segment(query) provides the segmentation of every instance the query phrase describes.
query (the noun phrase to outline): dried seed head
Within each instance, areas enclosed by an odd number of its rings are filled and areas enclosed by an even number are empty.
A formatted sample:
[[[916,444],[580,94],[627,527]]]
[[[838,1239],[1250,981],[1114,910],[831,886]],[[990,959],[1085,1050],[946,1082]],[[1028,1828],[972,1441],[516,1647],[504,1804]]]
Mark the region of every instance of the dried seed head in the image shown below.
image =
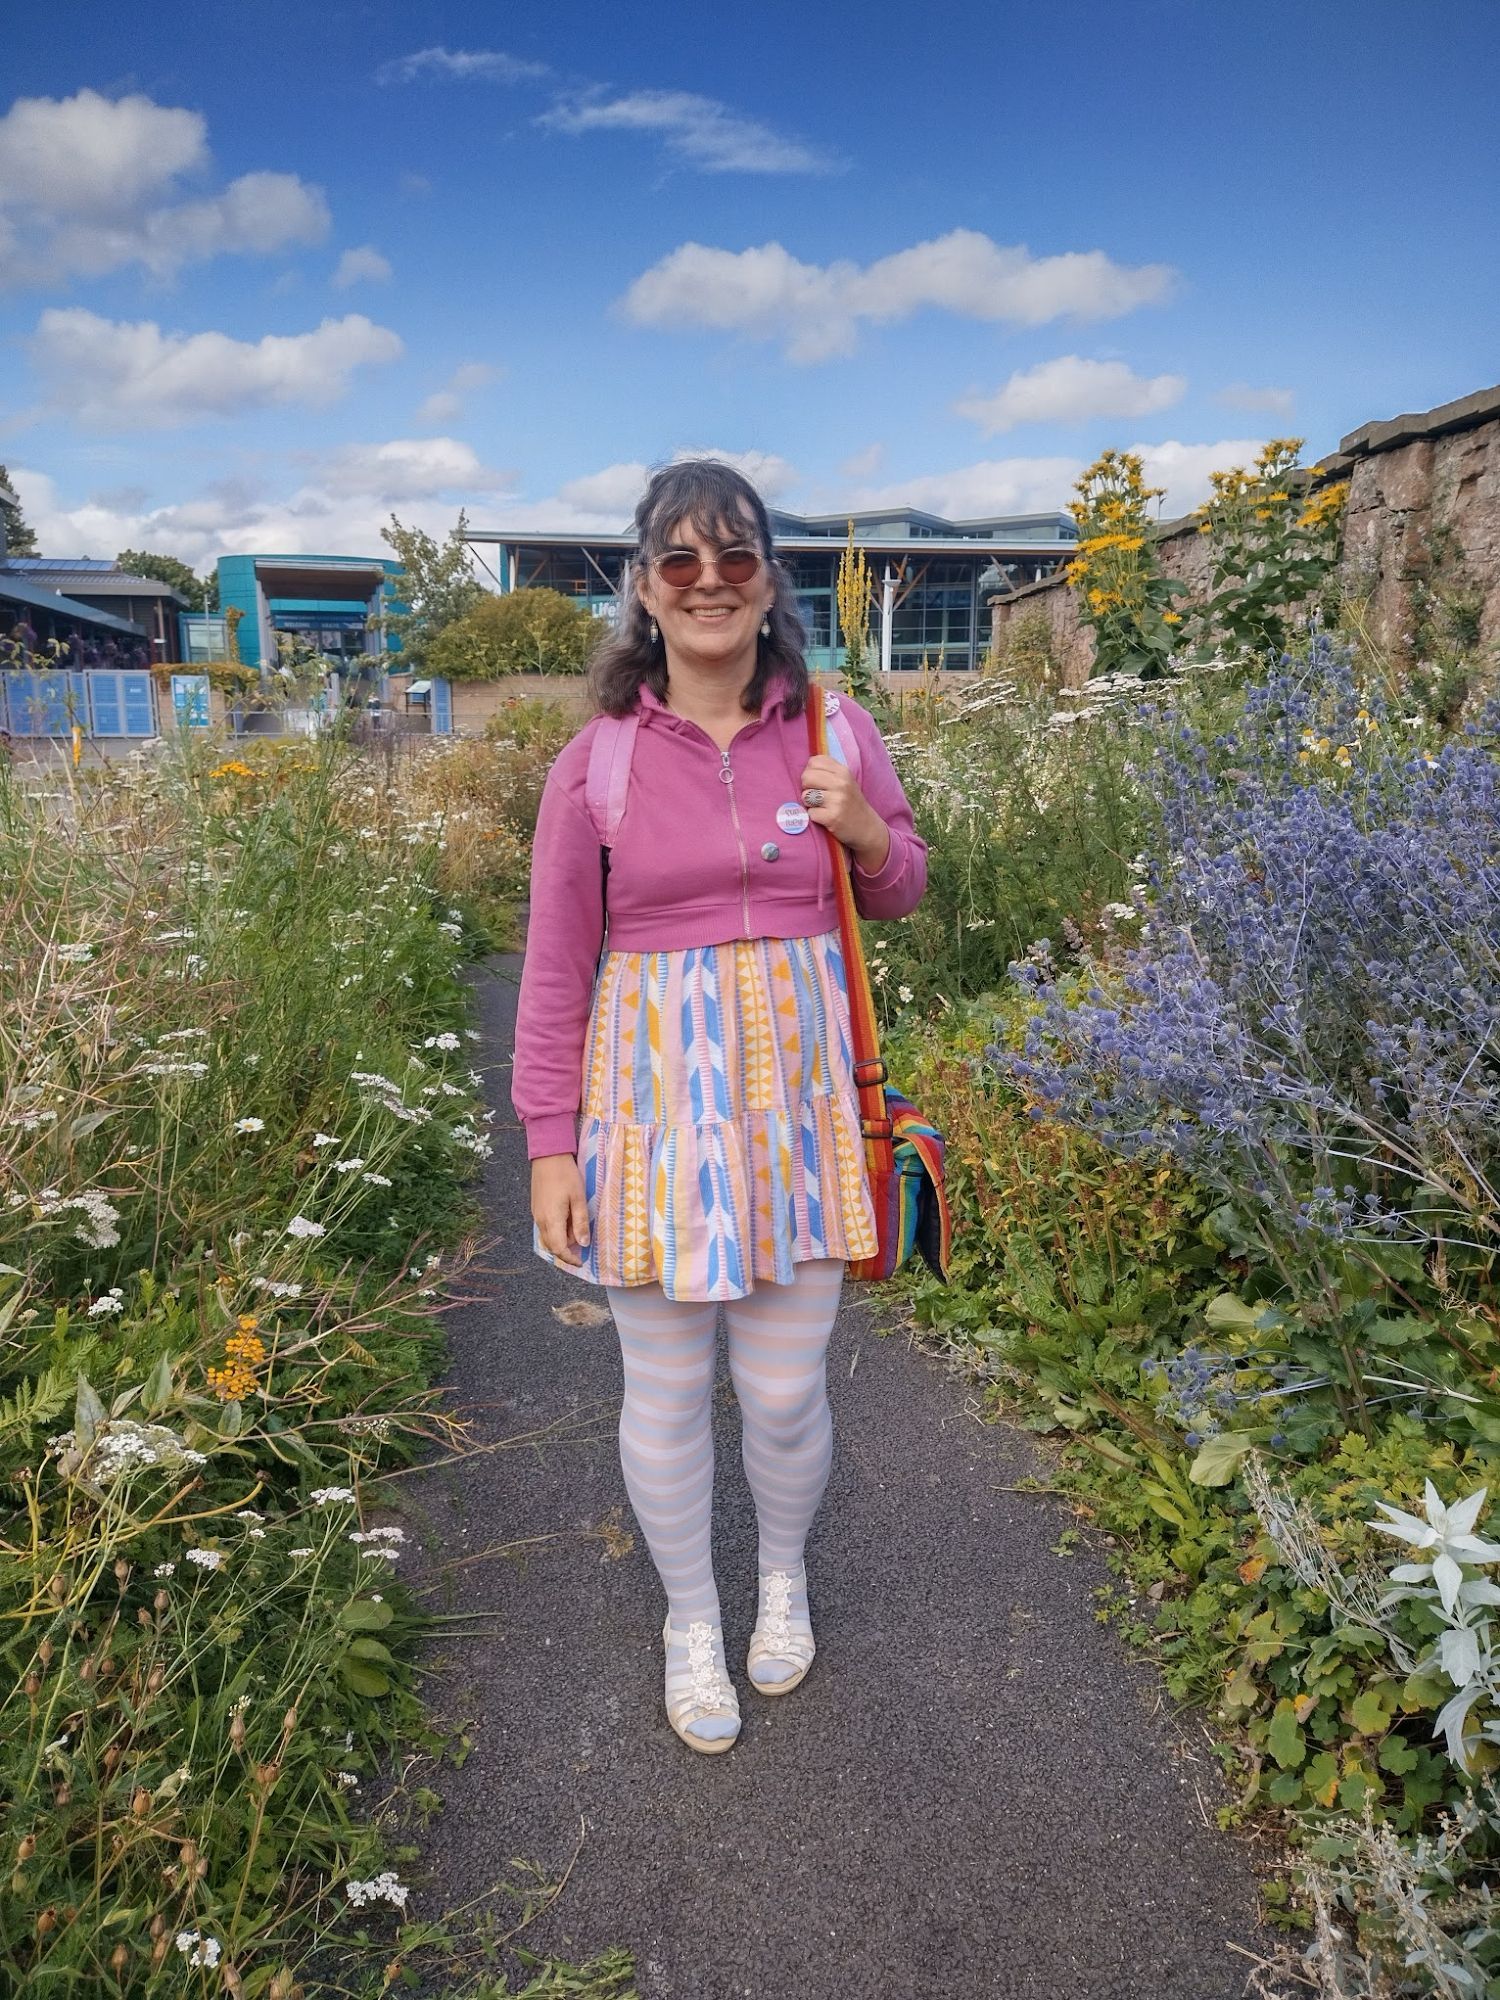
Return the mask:
[[[27,1676],[24,1685],[24,1689],[28,1697],[34,1697],[39,1693],[41,1685],[40,1677],[33,1672]]]
[[[28,1834],[21,1839],[18,1845],[17,1855],[18,1861],[23,1863],[29,1860],[35,1851],[36,1844],[34,1835]]]
[[[59,1574],[54,1574],[49,1581],[48,1590],[51,1597],[59,1604],[65,1603],[67,1596],[67,1587],[65,1579]]]
[[[241,1711],[235,1710],[230,1718],[229,1735],[232,1746],[236,1752],[242,1752],[246,1735],[244,1719]]]
[[[54,1647],[50,1636],[44,1636],[38,1647],[38,1655],[44,1667],[50,1664],[54,1651]]]
[[[91,1659],[86,1659],[80,1664],[78,1672],[79,1679],[85,1683],[91,1683],[95,1676],[95,1664]]]
[[[56,1928],[57,1919],[55,1910],[50,1907],[40,1912],[37,1918],[35,1929],[38,1937],[44,1937]]]
[[[195,1840],[188,1838],[183,1841],[179,1849],[179,1858],[184,1865],[190,1867],[198,1857],[198,1851]]]
[[[122,1557],[114,1563],[113,1572],[119,1586],[123,1589],[131,1573],[131,1566]]]
[[[112,1743],[107,1746],[102,1754],[101,1762],[107,1772],[112,1772],[122,1753],[119,1744]]]
[[[159,1966],[165,1958],[169,1948],[168,1941],[165,1936],[159,1936],[152,1949],[151,1960],[153,1967]]]
[[[149,1628],[153,1622],[151,1612],[145,1605],[137,1607],[136,1617],[138,1625]]]
[[[55,1789],[54,1796],[54,1803],[60,1807],[67,1805],[71,1800],[72,1788],[70,1783],[64,1782]]]
[[[297,1718],[297,1709],[295,1704],[287,1709],[283,1719],[282,1732],[284,1738],[290,1737],[296,1726]]]
[[[159,1663],[151,1669],[147,1682],[147,1689],[153,1693],[158,1692],[164,1683],[165,1675],[165,1667]]]
[[[268,1789],[275,1784],[280,1774],[281,1767],[278,1761],[273,1761],[254,1765],[254,1781]]]
[[[154,1609],[159,1613],[166,1610],[170,1602],[169,1594],[162,1588],[154,1595],[153,1602]]]
[[[123,1943],[117,1945],[111,1955],[110,1962],[111,1967],[117,1974],[123,1971],[129,1961],[129,1950]]]
[[[270,1982],[266,2000],[290,2000],[293,1986],[293,1977],[289,1970],[283,1969],[277,1972]]]
[[[206,1857],[200,1856],[193,1866],[193,1875],[200,1880],[208,1873],[209,1865]]]
[[[162,1913],[158,1912],[153,1917],[148,1931],[154,1940],[162,1937],[167,1929],[167,1919]]]
[[[144,1788],[139,1788],[132,1794],[131,1809],[133,1816],[140,1818],[144,1817],[149,1811],[151,1800],[149,1791]]]

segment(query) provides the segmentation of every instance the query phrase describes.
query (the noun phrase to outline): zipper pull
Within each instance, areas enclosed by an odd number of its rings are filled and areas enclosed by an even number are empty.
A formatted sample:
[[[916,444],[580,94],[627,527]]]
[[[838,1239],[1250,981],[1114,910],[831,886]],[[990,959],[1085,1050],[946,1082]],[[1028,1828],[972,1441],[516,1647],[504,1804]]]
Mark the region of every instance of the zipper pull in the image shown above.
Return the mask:
[[[730,752],[727,748],[721,751],[721,769],[718,775],[721,782],[731,785],[734,781],[734,774],[730,764]]]

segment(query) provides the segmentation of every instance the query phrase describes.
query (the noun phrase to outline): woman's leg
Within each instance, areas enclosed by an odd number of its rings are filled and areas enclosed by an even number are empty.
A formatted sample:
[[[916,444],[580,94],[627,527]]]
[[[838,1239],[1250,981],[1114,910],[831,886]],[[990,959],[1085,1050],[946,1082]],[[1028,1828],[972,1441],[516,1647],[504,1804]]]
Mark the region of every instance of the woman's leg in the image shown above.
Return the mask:
[[[684,1626],[694,1618],[719,1623],[719,1602],[712,1571],[710,1541],[713,1451],[710,1411],[715,1362],[716,1303],[666,1299],[659,1284],[608,1288],[608,1298],[620,1340],[624,1370],[624,1388],[619,1427],[621,1465],[629,1498],[664,1586],[674,1623]]]
[[[711,1405],[716,1345],[717,1303],[669,1300],[658,1285],[606,1288],[623,1352],[624,1384],[619,1430],[621,1464],[629,1499],[669,1599],[670,1635],[666,1656],[668,1700],[691,1683],[689,1627],[701,1620],[715,1629],[713,1651],[716,1667],[723,1669],[721,1614],[712,1568],[710,1535],[713,1468]],[[739,1721],[707,1716],[689,1727],[709,1741],[735,1735]]]
[[[807,1622],[806,1582],[801,1570],[806,1537],[827,1484],[832,1460],[832,1421],[826,1393],[827,1348],[841,1293],[845,1261],[824,1259],[799,1263],[790,1284],[758,1283],[746,1298],[728,1302],[729,1362],[743,1417],[743,1460],[758,1512],[760,1577],[776,1569],[792,1575],[791,1614],[795,1624]],[[761,1679],[777,1679],[775,1671],[760,1674]]]

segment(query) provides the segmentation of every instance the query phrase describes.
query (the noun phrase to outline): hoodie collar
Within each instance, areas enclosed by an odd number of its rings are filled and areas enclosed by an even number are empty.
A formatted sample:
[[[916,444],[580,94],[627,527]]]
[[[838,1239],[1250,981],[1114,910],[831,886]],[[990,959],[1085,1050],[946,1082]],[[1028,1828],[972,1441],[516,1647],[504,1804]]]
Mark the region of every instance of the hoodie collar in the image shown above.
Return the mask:
[[[777,671],[771,678],[761,705],[760,720],[766,720],[783,705],[788,691],[788,683],[784,673]],[[687,719],[679,716],[665,704],[644,680],[638,688],[638,702],[643,714],[659,714],[667,721],[674,724]]]

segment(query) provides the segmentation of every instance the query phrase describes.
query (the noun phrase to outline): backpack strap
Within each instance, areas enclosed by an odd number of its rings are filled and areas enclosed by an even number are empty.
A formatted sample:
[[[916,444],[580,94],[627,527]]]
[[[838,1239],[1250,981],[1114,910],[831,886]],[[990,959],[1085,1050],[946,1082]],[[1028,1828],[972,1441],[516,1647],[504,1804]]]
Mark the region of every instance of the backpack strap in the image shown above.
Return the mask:
[[[586,807],[602,847],[609,848],[614,844],[625,806],[639,714],[634,712],[623,717],[600,716],[590,748],[585,797]]]

